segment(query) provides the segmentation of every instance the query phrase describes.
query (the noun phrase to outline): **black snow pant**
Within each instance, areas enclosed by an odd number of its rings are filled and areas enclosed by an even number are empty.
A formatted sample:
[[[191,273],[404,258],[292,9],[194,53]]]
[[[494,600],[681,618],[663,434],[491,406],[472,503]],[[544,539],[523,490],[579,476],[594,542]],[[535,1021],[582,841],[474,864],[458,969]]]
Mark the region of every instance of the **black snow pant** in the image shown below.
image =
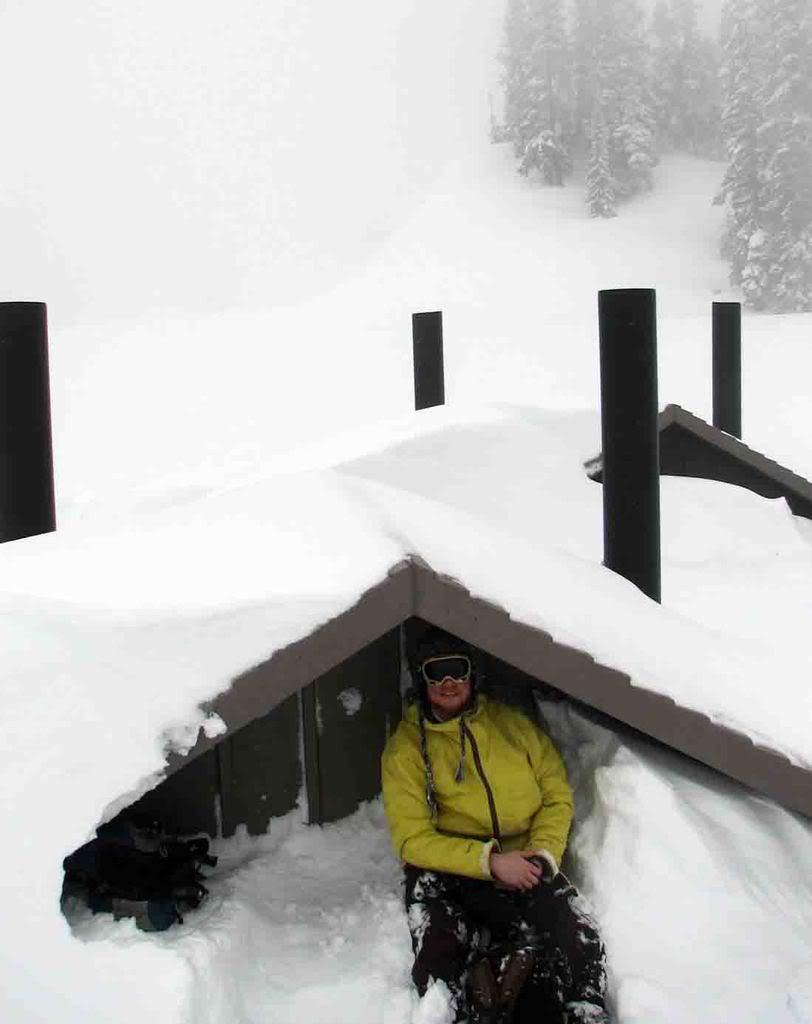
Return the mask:
[[[557,1024],[567,1021],[608,1021],[603,1012],[606,981],[605,951],[596,926],[575,887],[560,873],[551,881],[542,881],[531,891],[516,891],[497,887],[493,882],[405,866],[405,903],[414,954],[412,977],[419,993],[423,996],[431,980],[442,980],[448,987],[456,1008],[456,1022],[468,1019],[465,985],[469,963],[481,952],[486,935],[488,948],[517,949],[531,947],[535,953],[534,967],[522,989],[513,1016],[516,1024]]]

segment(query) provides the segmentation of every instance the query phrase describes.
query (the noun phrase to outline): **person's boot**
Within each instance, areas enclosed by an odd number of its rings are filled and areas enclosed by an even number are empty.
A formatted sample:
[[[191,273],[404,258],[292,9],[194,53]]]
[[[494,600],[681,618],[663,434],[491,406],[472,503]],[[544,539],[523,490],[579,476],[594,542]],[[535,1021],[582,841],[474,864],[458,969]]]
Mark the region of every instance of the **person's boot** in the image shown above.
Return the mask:
[[[505,1017],[508,1021],[512,1020],[512,1014],[521,991],[535,964],[535,953],[531,948],[526,947],[518,949],[507,955],[502,967],[499,986],[500,1002],[505,1011]]]
[[[485,955],[474,963],[469,972],[469,982],[473,999],[479,1007],[485,1010],[491,1010],[496,1008],[500,1001],[500,992],[490,959]]]
[[[482,956],[471,966],[468,976],[468,980],[470,995],[470,1007],[472,1011],[472,1020],[481,1024],[487,1024],[498,1021],[501,1015],[501,1006],[500,991],[490,959],[486,956]]]

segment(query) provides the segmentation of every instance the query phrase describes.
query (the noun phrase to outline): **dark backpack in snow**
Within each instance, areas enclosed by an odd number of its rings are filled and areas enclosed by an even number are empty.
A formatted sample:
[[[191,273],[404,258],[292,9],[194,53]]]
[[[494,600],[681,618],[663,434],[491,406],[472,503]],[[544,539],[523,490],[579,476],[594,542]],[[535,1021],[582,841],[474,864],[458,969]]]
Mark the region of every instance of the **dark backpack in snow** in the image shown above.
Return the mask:
[[[94,912],[111,912],[115,918],[134,917],[138,928],[148,931],[164,930],[176,922],[183,923],[182,911],[198,907],[209,891],[203,884],[202,866],[216,866],[217,858],[209,855],[209,841],[205,837],[186,840],[166,834],[158,820],[139,816],[115,820],[99,827],[96,838],[71,854],[63,862],[65,876],[62,895],[63,903],[70,897],[78,898]]]

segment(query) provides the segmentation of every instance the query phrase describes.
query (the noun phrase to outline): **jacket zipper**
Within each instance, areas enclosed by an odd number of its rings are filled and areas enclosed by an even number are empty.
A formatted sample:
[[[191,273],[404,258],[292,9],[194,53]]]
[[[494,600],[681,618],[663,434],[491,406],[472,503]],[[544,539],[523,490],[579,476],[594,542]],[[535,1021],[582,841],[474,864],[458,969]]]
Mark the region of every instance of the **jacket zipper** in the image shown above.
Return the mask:
[[[492,791],[484,772],[477,744],[472,732],[463,721],[463,728],[470,742],[476,768],[485,789],[492,821],[493,833],[493,837],[497,842],[501,844],[501,836],[499,823],[494,799]]]

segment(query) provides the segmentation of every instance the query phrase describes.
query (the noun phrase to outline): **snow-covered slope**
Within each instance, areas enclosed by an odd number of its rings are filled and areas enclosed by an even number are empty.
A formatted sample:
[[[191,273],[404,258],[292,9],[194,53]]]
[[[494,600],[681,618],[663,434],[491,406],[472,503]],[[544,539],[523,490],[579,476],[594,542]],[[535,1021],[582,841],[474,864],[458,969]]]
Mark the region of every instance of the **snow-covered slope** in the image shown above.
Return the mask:
[[[455,158],[427,189],[422,204],[349,279],[302,305],[274,305],[265,312],[236,311],[215,316],[156,319],[54,331],[52,348],[54,420],[60,524],[97,514],[105,517],[172,492],[192,492],[247,473],[300,465],[337,430],[368,429],[412,408],[411,312],[435,307],[444,310],[447,399],[462,415],[467,405],[498,401],[561,409],[595,409],[598,399],[597,290],[614,287],[657,287],[661,406],[673,401],[711,420],[710,302],[727,297],[724,265],[714,256],[720,212],[710,204],[722,167],[685,158],[668,158],[657,169],[657,191],[626,208],[616,220],[593,222],[585,215],[580,189],[544,190],[516,176],[507,149],[479,142],[473,168]],[[811,400],[791,385],[805,374],[812,317],[745,316],[743,346],[743,430],[746,443],[811,478],[812,456],[806,430]]]

